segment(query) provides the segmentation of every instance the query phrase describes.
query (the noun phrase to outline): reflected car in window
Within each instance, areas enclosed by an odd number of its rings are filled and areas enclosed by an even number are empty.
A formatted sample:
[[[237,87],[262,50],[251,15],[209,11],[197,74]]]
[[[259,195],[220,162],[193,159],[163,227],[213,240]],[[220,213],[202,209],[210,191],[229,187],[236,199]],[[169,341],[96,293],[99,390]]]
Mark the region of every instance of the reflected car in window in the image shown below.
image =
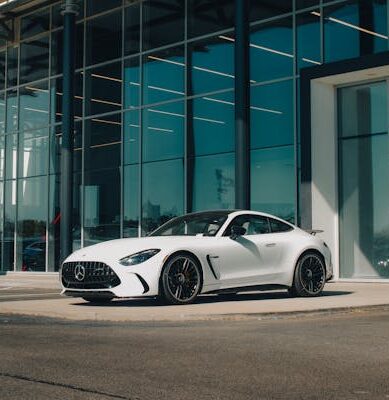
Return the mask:
[[[60,275],[63,295],[81,297],[90,302],[105,302],[116,298],[139,297],[158,297],[170,304],[187,304],[195,301],[198,295],[205,293],[234,293],[250,290],[287,289],[291,295],[306,297],[320,295],[327,280],[332,277],[331,255],[328,246],[319,238],[279,218],[268,214],[251,211],[222,210],[193,213],[172,219],[151,233],[148,237],[120,239],[109,241],[78,250],[68,257],[61,267]]]

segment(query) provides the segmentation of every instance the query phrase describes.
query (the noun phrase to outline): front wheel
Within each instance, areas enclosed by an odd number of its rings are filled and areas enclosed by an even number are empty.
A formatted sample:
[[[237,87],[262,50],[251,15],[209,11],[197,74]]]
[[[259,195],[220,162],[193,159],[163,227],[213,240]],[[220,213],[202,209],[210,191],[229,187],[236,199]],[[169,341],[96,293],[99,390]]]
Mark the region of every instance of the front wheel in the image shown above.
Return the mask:
[[[202,281],[201,269],[196,259],[192,256],[188,254],[177,254],[168,260],[163,269],[161,277],[161,286],[160,290],[162,299],[171,304],[187,304],[192,303],[200,292]]]
[[[309,252],[302,256],[297,263],[295,270],[293,286],[289,290],[290,295],[301,297],[314,297],[320,295],[324,288],[326,275],[325,265],[323,259],[317,253]]]

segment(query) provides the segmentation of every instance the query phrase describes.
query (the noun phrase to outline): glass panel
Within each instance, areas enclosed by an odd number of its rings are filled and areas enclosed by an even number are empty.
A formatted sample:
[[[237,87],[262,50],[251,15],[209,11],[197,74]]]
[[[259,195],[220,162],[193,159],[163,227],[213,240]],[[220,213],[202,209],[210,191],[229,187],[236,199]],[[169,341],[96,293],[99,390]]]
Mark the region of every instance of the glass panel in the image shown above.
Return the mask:
[[[17,85],[18,83],[18,65],[19,51],[19,47],[17,46],[7,47],[7,87],[9,88]]]
[[[286,18],[273,22],[253,27],[250,36],[250,69],[251,81],[264,81],[293,75],[293,62],[294,58],[293,51],[293,25],[292,18]]]
[[[115,59],[120,57],[122,52],[122,16],[121,11],[95,18],[87,22],[86,50],[87,48],[86,61],[87,65],[97,64],[98,63]]]
[[[139,57],[136,57],[125,60],[124,71],[124,106],[126,109],[129,108],[138,107],[140,104],[140,76]]]
[[[50,93],[51,99],[51,103],[50,120],[51,124],[62,122],[62,114],[63,80],[62,78],[56,78],[51,81]],[[79,74],[75,74],[74,95],[74,110],[75,120],[81,119],[83,115],[83,75]]]
[[[106,240],[114,239],[120,237],[120,190],[121,186],[120,181],[120,174],[117,168],[112,170],[89,171],[85,173],[85,180],[84,197],[85,201],[84,210],[84,232],[85,236],[83,245],[88,246]]]
[[[139,187],[140,189],[139,180],[139,164],[124,167],[124,171],[123,214],[123,237],[137,237],[139,233]]]
[[[86,115],[93,115],[120,111],[122,105],[122,101],[121,97],[122,93],[122,73],[121,62],[107,65],[89,70],[86,71],[86,85],[85,89],[86,105]]]
[[[13,132],[18,130],[18,94],[17,90],[11,90],[7,92],[6,93],[6,101],[7,99],[6,106],[7,113],[6,124],[6,132],[8,133]]]
[[[20,84],[26,83],[48,77],[49,73],[49,37],[48,36],[37,39],[27,42],[21,43],[20,64]]]
[[[51,47],[51,75],[55,75],[62,74],[63,70],[63,31],[62,29],[58,31],[52,32]],[[75,52],[75,68],[78,69],[82,68],[83,64],[84,23],[78,23],[76,26],[76,34],[74,50]]]
[[[173,217],[183,214],[184,208],[184,183],[183,160],[179,159],[160,162],[149,163],[143,164],[142,195],[142,235],[147,234]]]
[[[5,159],[6,165],[6,179],[16,179],[17,171],[17,142],[18,138],[16,134],[5,135],[6,147]]]
[[[150,104],[183,97],[185,89],[184,76],[185,71],[184,56],[184,47],[172,48],[145,56],[143,60],[143,104]]]
[[[295,204],[295,179],[294,156],[294,146],[284,146],[286,147],[271,148],[251,151],[251,209],[272,214],[291,222],[294,222]]]
[[[143,147],[143,161],[152,161],[182,157],[184,152],[184,135],[185,109],[183,101],[157,106],[143,110],[143,127],[142,131],[143,137],[142,143]]]
[[[227,29],[233,27],[235,18],[234,9],[234,0],[188,0],[188,36],[191,38],[204,35],[210,33]]]
[[[290,80],[267,85],[254,86],[251,89],[251,148],[256,148],[273,146],[289,144],[293,144],[294,139],[293,132],[293,80]]]
[[[325,62],[334,61],[388,50],[387,8],[386,1],[376,0],[366,0],[368,1],[350,2],[343,4],[325,8],[324,14],[325,24],[324,29],[325,41]]]
[[[60,192],[60,175],[50,175],[49,178],[49,210],[48,233],[48,271],[58,271],[60,262]]]
[[[314,6],[318,6],[320,2],[320,0],[296,0],[296,10],[306,8]]]
[[[297,34],[297,63],[298,68],[307,67],[320,64],[321,60],[320,19],[315,15],[310,12],[305,14],[299,14],[296,16]]]
[[[345,137],[372,134],[386,132],[388,124],[387,111],[388,107],[387,100],[387,87],[386,82],[377,82],[377,83],[344,88],[338,90],[339,124],[339,132],[340,136]]]
[[[109,0],[109,2],[105,0],[86,0],[87,10],[87,16],[89,16],[100,13],[101,12],[110,10],[121,6],[122,2],[122,0]]]
[[[4,221],[3,264],[2,270],[7,271],[14,270],[14,239],[15,229],[16,207],[16,181],[15,180],[11,181],[6,181],[4,184],[5,195],[4,212]]]
[[[283,14],[287,13],[291,13],[293,9],[293,0],[276,0],[278,1],[270,0],[263,0],[259,1],[250,1],[250,21],[261,20],[274,17]]]
[[[189,86],[188,90],[189,94],[194,94],[210,92],[234,87],[234,36],[230,33],[224,35],[195,42],[188,45],[188,82]]]
[[[136,1],[136,3],[128,7],[124,10],[125,16],[124,27],[125,25],[124,40],[124,55],[130,55],[135,54],[140,52],[140,3]]]
[[[139,120],[139,110],[129,111],[124,114],[124,164],[131,164],[139,162],[139,153],[140,149],[139,144],[140,131]]]
[[[0,90],[4,90],[5,88],[5,80],[6,62],[6,54],[5,50],[1,51],[0,52]]]
[[[185,5],[185,1],[169,0],[160,0],[158,1],[151,1],[143,2],[143,49],[146,50],[163,46],[184,40],[184,27]]]
[[[340,273],[342,278],[389,278],[389,159],[389,145],[388,134],[370,137],[341,140],[340,144],[341,165],[340,178],[341,182],[340,205]]]
[[[46,234],[47,212],[47,195],[48,191],[47,182],[47,176],[42,177],[37,177],[21,180],[18,185],[18,204],[17,253],[17,258],[21,264],[17,266],[19,270],[26,271],[44,271],[46,263]]]
[[[0,136],[0,178],[1,182],[5,177],[4,174],[5,156],[5,136]],[[0,209],[0,214],[2,213],[2,209]]]
[[[48,81],[37,83],[19,89],[20,106],[19,117],[19,130],[28,130],[40,128],[49,124],[49,98]]]
[[[4,134],[5,132],[6,124],[5,117],[6,111],[5,94],[3,93],[1,94],[0,95],[0,135]]]
[[[19,137],[19,169],[18,176],[25,177],[47,174],[48,170],[48,128],[36,131],[20,132]]]
[[[2,252],[3,242],[3,208],[4,204],[3,197],[3,190],[4,182],[0,181],[0,271],[4,271],[4,269],[2,257],[3,251]]]
[[[189,198],[192,202],[192,211],[197,211],[217,209],[230,209],[235,207],[235,168],[234,153],[209,156],[197,157],[188,160],[188,176],[192,178],[192,182],[188,181],[189,194]]]
[[[36,13],[30,14],[22,18],[20,24],[20,35],[22,39],[42,33],[48,31],[50,22],[49,8],[43,9],[45,10],[40,10]]]
[[[95,169],[113,167],[119,166],[121,154],[121,113],[109,116],[104,116],[85,121],[85,169]]]
[[[188,115],[188,131],[187,135],[188,149],[189,156],[211,154],[223,152],[230,152],[234,150],[235,140],[234,91],[230,92],[211,95],[189,100],[187,109]],[[193,118],[189,117],[193,114]]]

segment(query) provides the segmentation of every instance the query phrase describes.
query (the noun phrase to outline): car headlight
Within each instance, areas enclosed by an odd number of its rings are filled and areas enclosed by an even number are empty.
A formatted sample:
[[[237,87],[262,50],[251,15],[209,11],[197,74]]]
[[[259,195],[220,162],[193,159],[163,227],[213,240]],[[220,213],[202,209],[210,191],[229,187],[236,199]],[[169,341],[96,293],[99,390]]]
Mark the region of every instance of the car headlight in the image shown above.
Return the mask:
[[[148,249],[150,250],[146,250],[130,255],[119,260],[119,263],[124,266],[129,266],[136,265],[142,263],[146,261],[160,252],[160,249]]]

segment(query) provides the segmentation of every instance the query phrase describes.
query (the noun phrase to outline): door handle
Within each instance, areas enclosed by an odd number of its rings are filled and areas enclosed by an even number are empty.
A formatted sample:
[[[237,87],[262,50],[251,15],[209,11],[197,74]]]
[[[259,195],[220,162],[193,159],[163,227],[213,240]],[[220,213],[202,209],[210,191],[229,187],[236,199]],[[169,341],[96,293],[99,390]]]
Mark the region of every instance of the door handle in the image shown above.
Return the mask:
[[[267,242],[266,247],[275,247],[276,245],[276,243],[268,243]]]

